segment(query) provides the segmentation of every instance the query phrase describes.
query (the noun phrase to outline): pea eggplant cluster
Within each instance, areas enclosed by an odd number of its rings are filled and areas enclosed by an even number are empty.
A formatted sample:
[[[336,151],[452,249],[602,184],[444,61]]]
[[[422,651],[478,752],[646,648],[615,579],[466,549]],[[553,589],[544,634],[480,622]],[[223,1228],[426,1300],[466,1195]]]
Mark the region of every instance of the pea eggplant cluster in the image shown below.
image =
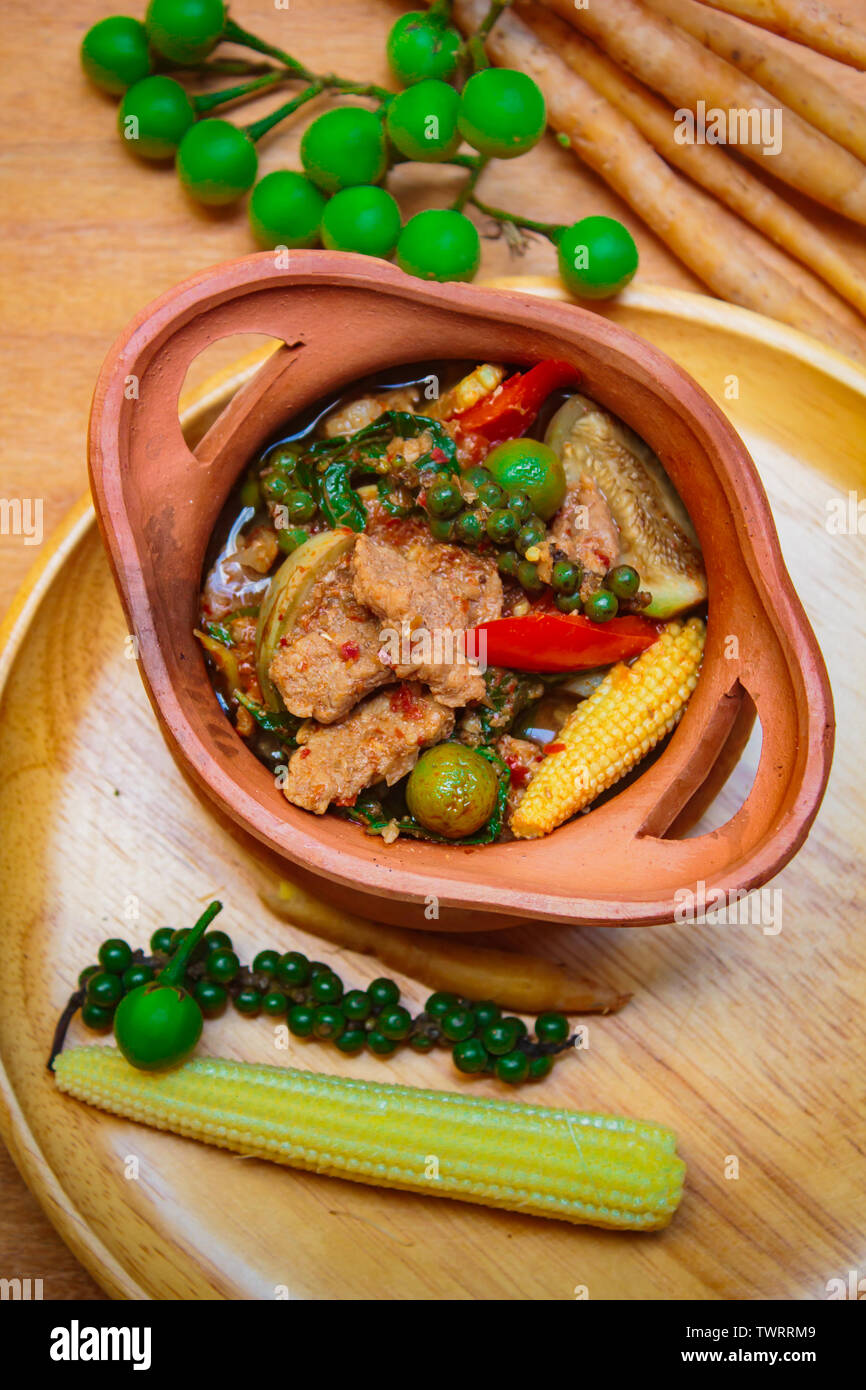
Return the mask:
[[[506,1015],[493,1000],[475,1002],[444,992],[433,992],[415,1018],[400,1002],[400,988],[392,978],[378,977],[365,988],[348,989],[332,968],[297,951],[260,950],[249,967],[242,964],[230,937],[221,930],[206,931],[222,905],[213,902],[192,929],[159,928],[150,939],[150,955],[119,938],[108,938],[98,949],[98,963],[84,968],[57,1028],[48,1068],[62,1049],[68,1025],[78,1008],[85,1027],[103,1034],[113,1029],[118,1046],[132,1065],[143,1070],[160,1070],[180,1064],[196,1048],[205,1020],[221,1017],[231,1003],[239,1014],[284,1022],[294,1037],[332,1042],[346,1057],[368,1050],[375,1056],[391,1057],[402,1045],[423,1054],[437,1047],[450,1049],[456,1069],[467,1075],[492,1074],[507,1085],[541,1080],[550,1073],[557,1055],[574,1046],[566,1016],[550,1011],[537,1017],[533,1038],[521,1018]]]

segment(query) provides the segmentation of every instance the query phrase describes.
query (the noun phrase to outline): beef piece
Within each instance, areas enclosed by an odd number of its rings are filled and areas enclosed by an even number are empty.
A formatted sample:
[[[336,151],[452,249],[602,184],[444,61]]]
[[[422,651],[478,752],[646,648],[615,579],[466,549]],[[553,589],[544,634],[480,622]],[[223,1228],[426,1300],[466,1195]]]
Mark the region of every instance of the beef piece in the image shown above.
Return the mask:
[[[354,593],[357,600],[371,609],[401,638],[397,654],[383,645],[379,658],[390,662],[398,679],[421,679],[441,702],[455,708],[485,698],[484,679],[475,665],[463,658],[461,635],[470,626],[500,616],[502,605],[502,585],[493,563],[462,548],[434,542],[428,536],[411,538],[399,550],[389,542],[361,535],[353,553]]]
[[[284,638],[270,665],[269,674],[290,713],[303,718],[312,718],[323,724],[330,724],[346,715],[360,699],[382,685],[394,681],[397,677],[379,658],[381,622],[355,599],[352,589],[351,557],[347,554],[316,586],[303,608],[292,632]]]
[[[290,802],[316,814],[323,814],[330,804],[351,805],[361,790],[382,780],[392,785],[412,769],[422,748],[447,738],[454,725],[454,714],[431,697],[419,684],[404,685],[368,697],[339,722],[325,726],[311,722],[302,726],[297,735],[300,746],[290,759],[284,793]]]
[[[616,564],[620,547],[618,529],[603,494],[590,474],[583,472],[576,487],[569,488],[562,506],[554,519],[551,530],[551,542],[570,559],[580,565],[586,577],[581,593],[593,591],[610,568]]]

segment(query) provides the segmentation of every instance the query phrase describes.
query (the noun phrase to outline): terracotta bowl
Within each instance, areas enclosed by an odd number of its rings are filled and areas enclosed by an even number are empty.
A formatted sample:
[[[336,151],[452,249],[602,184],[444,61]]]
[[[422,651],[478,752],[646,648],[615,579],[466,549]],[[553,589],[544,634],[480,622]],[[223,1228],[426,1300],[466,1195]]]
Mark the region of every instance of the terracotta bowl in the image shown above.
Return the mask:
[[[131,629],[138,637],[142,674],[161,724],[181,764],[230,817],[314,880],[322,893],[377,918],[429,928],[422,911],[431,894],[439,900],[438,929],[487,929],[530,916],[560,922],[643,925],[673,918],[678,888],[751,889],[769,880],[803,844],[825,788],[832,748],[832,702],[821,655],[783,563],[768,504],[749,454],[724,416],[690,377],[654,347],[590,311],[519,294],[421,282],[384,263],[351,255],[315,251],[291,253],[289,269],[278,270],[267,252],[214,268],[175,288],[141,313],[112,348],[96,386],[90,427],[89,462],[97,513]],[[228,493],[247,462],[287,419],[319,397],[369,373],[403,363],[449,358],[529,363],[547,356],[572,361],[582,373],[582,389],[633,427],[659,455],[692,516],[705,552],[710,598],[708,641],[701,679],[677,730],[660,758],[620,794],[542,840],[468,849],[401,840],[389,847],[333,816],[315,817],[289,804],[219,710],[194,633],[204,551]],[[178,424],[178,397],[190,361],[213,341],[237,333],[268,334],[284,343],[230,402],[193,453]],[[739,812],[722,828],[699,838],[677,838],[726,778],[741,749],[755,710],[763,725],[763,747],[754,787]]]

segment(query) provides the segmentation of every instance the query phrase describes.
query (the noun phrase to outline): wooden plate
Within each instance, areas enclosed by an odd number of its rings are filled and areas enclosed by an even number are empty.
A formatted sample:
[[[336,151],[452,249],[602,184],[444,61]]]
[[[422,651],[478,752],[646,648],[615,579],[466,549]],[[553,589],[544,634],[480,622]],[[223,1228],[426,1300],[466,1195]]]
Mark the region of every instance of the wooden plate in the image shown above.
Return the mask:
[[[685,1202],[669,1231],[644,1237],[584,1229],[281,1170],[108,1118],[57,1095],[43,1067],[54,1020],[78,973],[105,936],[119,934],[143,945],[156,925],[189,923],[212,895],[227,903],[222,922],[247,960],[266,943],[309,950],[358,985],[378,974],[372,961],[333,949],[269,916],[255,896],[263,865],[258,847],[219,821],[182,778],[162,741],[139,679],[91,512],[83,503],[41,562],[0,632],[0,814],[5,831],[0,857],[4,969],[0,978],[1,1131],[20,1169],[68,1244],[109,1294],[131,1298],[545,1299],[598,1298],[823,1298],[828,1281],[864,1265],[861,1221],[863,1123],[850,1106],[865,1041],[858,987],[865,959],[858,913],[863,805],[857,732],[866,673],[861,612],[863,550],[848,513],[848,492],[862,485],[866,373],[791,330],[698,295],[646,289],[628,292],[609,312],[677,358],[723,406],[753,452],[774,507],[786,560],[827,658],[838,712],[839,746],[827,796],[808,843],[757,903],[733,909],[729,924],[673,925],[640,932],[526,926],[497,935],[497,943],[531,946],[636,995],[623,1014],[589,1022],[589,1051],[564,1060],[533,1100],[647,1116],[675,1127],[688,1168]],[[207,1026],[204,1044],[215,1054],[493,1093],[492,1083],[462,1082],[444,1055],[348,1061],[318,1042],[277,1053],[271,1024],[231,1017]],[[697,832],[723,823],[744,800],[757,762],[755,741]],[[196,398],[186,415],[193,429],[244,377],[235,370]],[[415,1007],[425,991],[400,980]]]

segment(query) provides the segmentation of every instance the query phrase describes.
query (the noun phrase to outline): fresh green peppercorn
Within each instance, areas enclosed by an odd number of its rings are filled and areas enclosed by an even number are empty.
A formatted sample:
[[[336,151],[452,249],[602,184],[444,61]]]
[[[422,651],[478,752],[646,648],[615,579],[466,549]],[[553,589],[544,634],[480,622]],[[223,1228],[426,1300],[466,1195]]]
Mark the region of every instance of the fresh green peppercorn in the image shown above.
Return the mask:
[[[461,509],[463,505],[463,496],[458,486],[448,478],[443,478],[436,482],[427,490],[425,500],[425,509],[433,516],[446,519],[454,517]]]
[[[526,492],[508,492],[507,497],[507,506],[515,515],[521,523],[529,520],[533,513],[532,501]]]
[[[371,1000],[365,991],[357,989],[347,992],[342,1000],[341,1007],[347,1019],[353,1022],[363,1022],[369,1017],[371,1010]]]
[[[228,993],[223,986],[203,978],[194,985],[193,996],[202,1013],[206,1018],[211,1019],[218,1017],[224,1012],[228,1001]]]
[[[456,518],[455,529],[456,538],[465,545],[472,546],[479,544],[484,533],[484,528],[480,517],[476,511],[465,510]]]
[[[218,949],[211,952],[207,957],[205,969],[206,977],[216,983],[225,984],[234,980],[240,968],[240,961],[233,950]]]
[[[150,949],[152,954],[169,954],[172,949],[172,941],[174,934],[173,928],[168,927],[164,927],[155,931],[150,938]]]
[[[477,1027],[482,1030],[501,1018],[501,1008],[493,1000],[485,1000],[473,1005]]]
[[[451,1042],[461,1042],[471,1037],[476,1029],[476,1016],[473,1011],[464,1007],[457,1007],[450,1010],[442,1016],[441,1023],[442,1034]]]
[[[232,941],[228,934],[220,930],[216,930],[206,933],[203,939],[203,945],[205,949],[205,959],[213,952],[217,950],[226,951],[230,951],[234,948]]]
[[[637,592],[640,585],[640,578],[638,572],[632,567],[628,565],[620,565],[609,570],[605,578],[605,587],[619,598],[632,598]]]
[[[290,522],[302,522],[311,520],[317,509],[317,504],[311,493],[303,489],[292,489],[286,493],[283,499],[283,504],[286,508]]]
[[[118,1004],[124,993],[120,978],[116,974],[103,971],[99,971],[88,979],[86,988],[88,1001],[107,1008],[112,1008]]]
[[[494,482],[493,476],[487,469],[480,465],[473,465],[464,471],[461,478],[477,493],[480,488],[488,483]]]
[[[273,503],[285,504],[285,500],[292,490],[288,480],[278,473],[272,473],[262,481],[262,489],[266,498]]]
[[[557,1044],[565,1041],[569,1033],[569,1026],[568,1019],[560,1012],[545,1012],[538,1016],[535,1022],[535,1034],[539,1042]]]
[[[337,1048],[346,1055],[355,1055],[361,1052],[366,1044],[367,1036],[364,1030],[348,1028],[334,1039]]]
[[[322,1039],[333,1039],[338,1037],[346,1030],[346,1019],[342,1010],[330,1004],[320,1004],[315,1008],[314,1015],[313,1031],[314,1035]]]
[[[297,1004],[290,1009],[288,1015],[288,1026],[291,1033],[299,1037],[308,1037],[312,1035],[315,1011],[311,1006],[304,1004]]]
[[[526,560],[522,560],[518,565],[516,575],[518,581],[527,593],[540,593],[545,587],[539,575],[537,565]]]
[[[97,965],[90,965],[82,970],[78,977],[78,983],[79,987],[85,987],[91,977],[99,973],[101,968]]]
[[[482,1072],[488,1064],[489,1055],[480,1039],[472,1037],[468,1037],[454,1045],[452,1053],[453,1060],[457,1069],[466,1074],[474,1074]]]
[[[605,622],[616,616],[618,609],[618,601],[616,595],[605,589],[601,589],[593,593],[589,594],[584,600],[583,606],[585,615],[592,621],[600,623]]]
[[[515,1049],[498,1058],[495,1067],[495,1073],[498,1079],[509,1084],[517,1084],[525,1079],[529,1072],[529,1059],[525,1053]]]
[[[327,974],[319,974],[312,981],[310,985],[310,995],[312,1000],[319,1004],[333,1004],[341,1000],[344,991],[342,981],[335,973],[331,972]]]
[[[291,554],[309,539],[309,532],[297,527],[282,527],[277,530],[277,542],[281,551],[286,554]]]
[[[525,555],[528,550],[543,543],[546,537],[546,529],[542,521],[536,518],[531,518],[519,530],[515,544],[516,548],[521,555]]]
[[[552,1070],[554,1063],[554,1058],[549,1055],[541,1055],[530,1059],[529,1063],[528,1074],[529,1079],[533,1081],[539,1081],[545,1078]]]
[[[425,1012],[432,1018],[441,1020],[445,1014],[457,1006],[458,1002],[456,994],[438,991],[430,995],[425,1004]]]
[[[399,1005],[391,1005],[381,1010],[377,1018],[377,1028],[385,1037],[398,1041],[403,1040],[409,1033],[412,1022],[409,1012],[403,1007]]]
[[[396,1049],[398,1045],[397,1041],[388,1038],[376,1028],[366,1034],[366,1041],[371,1051],[376,1055],[383,1056],[387,1056],[393,1053]]]
[[[509,549],[500,552],[497,561],[497,566],[499,573],[505,577],[515,577],[520,563],[521,563],[518,553],[515,550]]]
[[[253,960],[252,969],[254,974],[264,974],[270,977],[274,977],[281,958],[277,951],[266,949],[258,953]]]
[[[496,481],[491,478],[490,482],[486,482],[479,487],[477,494],[477,501],[484,506],[493,509],[502,508],[505,500],[505,493],[503,489]]]
[[[262,993],[252,987],[240,990],[233,998],[234,1006],[238,1012],[246,1016],[253,1017],[259,1014],[262,1004]]]
[[[432,1037],[427,1032],[418,1032],[410,1035],[408,1039],[409,1046],[415,1051],[419,1053],[427,1053],[431,1051],[435,1045]]]
[[[327,963],[319,961],[310,961],[310,979],[312,980],[321,975],[331,975],[334,973],[332,967]]]
[[[571,594],[558,594],[555,601],[557,609],[566,614],[580,612],[583,606],[581,598],[579,593],[576,592]]]
[[[281,990],[273,989],[265,993],[262,999],[262,1010],[267,1016],[277,1018],[282,1017],[288,1013],[289,1001]]]
[[[118,938],[112,938],[103,942],[98,952],[98,959],[103,969],[107,972],[122,975],[132,963],[132,951],[127,942]]]
[[[519,1030],[515,1025],[517,1021],[512,1018],[504,1018],[496,1021],[488,1025],[482,1032],[481,1039],[487,1051],[494,1056],[501,1056],[513,1050],[520,1036]]]
[[[500,508],[492,511],[488,518],[486,528],[488,536],[496,545],[506,545],[514,539],[519,529],[519,524],[513,512],[506,508]]]
[[[367,986],[367,993],[374,1011],[378,1012],[399,1002],[400,993],[397,985],[392,979],[385,977],[378,977]]]
[[[149,965],[133,962],[124,972],[121,978],[124,991],[127,992],[143,984],[149,983],[155,976],[155,970]]]
[[[569,561],[560,560],[553,565],[551,582],[553,589],[558,593],[568,595],[572,594],[579,584],[581,575],[579,567]]]
[[[454,536],[454,520],[450,519],[431,517],[429,520],[429,527],[431,534],[436,541],[446,542],[451,541]]]
[[[506,1016],[503,1021],[514,1029],[518,1040],[527,1036],[528,1032],[527,1026],[520,1017],[513,1016]]]
[[[174,954],[190,934],[191,929],[187,928],[175,929],[172,933],[170,944],[170,952]]]
[[[81,1018],[84,1025],[92,1031],[103,1033],[107,1032],[112,1028],[114,1016],[114,1009],[86,1000],[81,1009]]]
[[[275,970],[275,978],[280,984],[292,988],[302,987],[307,984],[311,976],[310,962],[306,956],[298,952],[290,952],[280,957]]]

